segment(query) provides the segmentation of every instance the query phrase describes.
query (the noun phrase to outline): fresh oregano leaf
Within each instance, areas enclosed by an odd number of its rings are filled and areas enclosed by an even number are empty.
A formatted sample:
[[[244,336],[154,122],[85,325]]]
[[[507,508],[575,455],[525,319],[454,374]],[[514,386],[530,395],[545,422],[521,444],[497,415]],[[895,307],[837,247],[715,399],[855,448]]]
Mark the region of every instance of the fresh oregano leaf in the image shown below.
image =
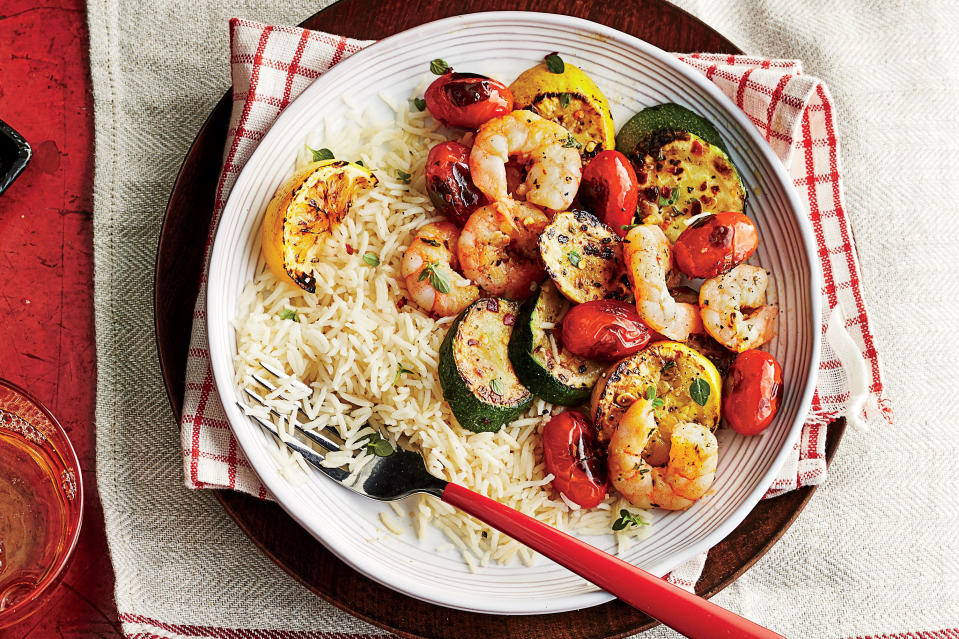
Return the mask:
[[[612,530],[617,531],[623,530],[629,526],[644,526],[649,524],[638,515],[632,513],[625,509],[621,509],[620,516],[612,525]]]
[[[380,457],[386,457],[391,456],[395,452],[391,444],[378,433],[372,433],[368,438],[366,445],[367,450],[374,455]]]
[[[451,289],[451,284],[448,276],[437,268],[437,262],[430,262],[421,272],[417,281],[429,280],[431,286],[437,291],[443,294],[448,294]]]
[[[551,73],[558,74],[562,74],[565,70],[564,60],[555,52],[545,56],[545,61],[547,68]]]
[[[313,162],[330,160],[334,159],[334,155],[331,150],[327,148],[313,149],[308,146],[306,147],[312,154]]]
[[[399,364],[395,375],[393,385],[395,386],[400,379],[401,375],[408,374],[413,374],[414,371],[406,368],[401,364]]]
[[[703,406],[706,404],[710,395],[710,387],[708,383],[701,378],[697,378],[691,383],[689,391],[692,398],[698,405]]]

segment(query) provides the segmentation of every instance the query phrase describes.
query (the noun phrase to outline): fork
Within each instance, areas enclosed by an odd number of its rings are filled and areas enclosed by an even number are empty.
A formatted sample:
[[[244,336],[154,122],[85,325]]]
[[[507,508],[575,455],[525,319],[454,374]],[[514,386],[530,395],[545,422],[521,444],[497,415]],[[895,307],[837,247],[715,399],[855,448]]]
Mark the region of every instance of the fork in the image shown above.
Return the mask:
[[[343,468],[323,466],[324,457],[317,447],[329,452],[341,451],[343,441],[335,430],[328,426],[321,432],[307,431],[293,420],[293,440],[282,438],[273,423],[246,411],[253,420],[284,444],[301,455],[307,463],[352,491],[377,500],[392,501],[416,493],[430,494],[485,522],[684,635],[694,639],[738,638],[783,639],[781,635],[733,613],[555,528],[457,484],[440,479],[429,473],[421,454],[400,448],[385,456],[376,455],[357,472],[352,474]],[[252,379],[269,392],[275,392],[278,386],[265,376],[254,373]],[[258,393],[244,387],[247,397],[277,414]],[[282,371],[261,361],[260,366],[276,380],[287,376]],[[299,402],[298,414],[309,421]],[[237,401],[241,408],[248,408],[243,402]]]

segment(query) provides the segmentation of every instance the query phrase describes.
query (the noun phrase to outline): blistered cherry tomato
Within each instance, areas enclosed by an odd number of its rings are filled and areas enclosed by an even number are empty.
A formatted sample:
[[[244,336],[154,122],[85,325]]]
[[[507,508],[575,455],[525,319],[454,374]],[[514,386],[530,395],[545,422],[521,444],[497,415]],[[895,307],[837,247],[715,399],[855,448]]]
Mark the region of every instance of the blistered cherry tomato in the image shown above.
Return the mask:
[[[574,354],[588,359],[617,360],[635,353],[643,349],[651,339],[653,332],[640,318],[635,307],[628,303],[617,300],[595,300],[573,306],[562,319],[560,336],[564,347]]]
[[[636,174],[630,162],[623,153],[613,150],[604,150],[597,154],[584,168],[578,195],[581,203],[623,238],[629,229],[623,228],[633,223],[636,212],[638,197],[638,186]]]
[[[723,419],[735,431],[744,435],[754,435],[759,433],[769,425],[775,416],[781,403],[783,391],[781,366],[769,353],[757,350],[748,350],[739,354],[731,365],[724,384],[721,410]]]
[[[582,414],[576,411],[567,411],[555,416],[544,427],[542,438],[546,471],[554,475],[552,485],[569,499],[584,508],[596,507],[605,497],[608,487],[608,480],[605,459],[599,453],[596,429]]]
[[[754,223],[742,213],[730,211],[708,216],[695,222],[682,232],[673,247],[673,253],[677,267],[686,275],[693,278],[711,278],[727,272],[753,254],[758,245],[758,236]]]
[[[507,86],[486,76],[448,71],[434,81],[428,88],[425,94],[426,108],[438,120],[446,125],[474,129],[492,118],[504,115],[513,109],[513,95]]]
[[[437,144],[429,152],[425,169],[426,190],[434,206],[438,212],[446,216],[459,227],[464,226],[472,212],[485,203],[485,198],[475,185],[471,177],[468,161],[470,151],[465,145],[450,141]]]

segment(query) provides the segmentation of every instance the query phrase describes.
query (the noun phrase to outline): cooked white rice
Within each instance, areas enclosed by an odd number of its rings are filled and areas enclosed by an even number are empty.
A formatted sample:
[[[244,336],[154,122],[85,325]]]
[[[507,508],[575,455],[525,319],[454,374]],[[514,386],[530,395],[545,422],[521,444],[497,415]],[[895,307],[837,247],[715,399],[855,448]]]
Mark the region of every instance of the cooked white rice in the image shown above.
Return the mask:
[[[490,497],[560,529],[584,535],[610,534],[612,523],[629,503],[611,495],[595,509],[582,509],[550,487],[541,452],[541,429],[550,416],[565,409],[537,400],[525,414],[496,433],[471,433],[459,427],[443,397],[437,374],[439,346],[452,319],[432,320],[407,298],[400,265],[405,250],[418,227],[439,219],[425,194],[423,169],[430,146],[449,137],[426,112],[418,112],[407,103],[394,105],[382,97],[395,113],[395,120],[381,120],[354,107],[348,123],[327,121],[324,135],[312,134],[305,141],[311,148],[329,147],[337,158],[361,160],[377,174],[379,186],[361,196],[323,249],[323,260],[317,265],[315,295],[276,279],[262,261],[241,296],[235,326],[237,339],[236,384],[260,392],[252,377],[260,360],[273,363],[290,373],[268,397],[270,404],[283,417],[275,418],[264,407],[249,407],[249,412],[274,421],[282,439],[290,438],[297,407],[302,404],[307,420],[299,425],[316,431],[331,425],[345,439],[344,451],[326,456],[328,466],[346,466],[354,472],[373,459],[366,451],[366,437],[376,430],[394,443],[422,452],[430,472]],[[400,535],[409,527],[423,540],[430,525],[441,530],[472,571],[491,562],[506,564],[518,559],[531,565],[537,557],[530,549],[433,497],[421,495],[410,513],[393,504],[393,511],[380,514],[384,528]],[[303,481],[308,468],[303,459],[278,442],[274,454],[289,481]],[[648,535],[649,526],[632,527],[615,533],[620,553],[635,539]],[[374,253],[381,262],[373,268],[362,259],[365,253]],[[298,168],[312,159],[305,145],[298,159]],[[398,170],[413,175],[409,185],[398,178]],[[296,311],[296,321],[279,318],[284,311]],[[399,367],[413,371],[398,376]]]

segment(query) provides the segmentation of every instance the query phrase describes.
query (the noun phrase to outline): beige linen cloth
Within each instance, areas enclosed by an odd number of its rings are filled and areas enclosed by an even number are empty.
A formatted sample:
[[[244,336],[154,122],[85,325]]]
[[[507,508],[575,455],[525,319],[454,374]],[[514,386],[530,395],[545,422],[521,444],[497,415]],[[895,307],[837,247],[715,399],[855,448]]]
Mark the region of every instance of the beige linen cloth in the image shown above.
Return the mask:
[[[834,94],[843,150],[847,206],[856,235],[867,304],[886,367],[885,385],[898,425],[848,432],[830,469],[830,478],[779,543],[747,573],[715,598],[716,602],[790,637],[910,636],[953,637],[959,633],[959,420],[953,407],[959,358],[954,320],[959,311],[959,225],[952,219],[959,211],[953,195],[959,191],[959,67],[956,63],[959,3],[948,0],[906,6],[902,3],[705,0],[679,3],[750,53],[803,60],[805,69],[828,83]],[[272,23],[297,23],[328,2],[245,0],[225,2],[90,0],[91,63],[96,110],[95,262],[98,357],[98,475],[117,584],[117,603],[127,634],[185,637],[207,635],[203,628],[314,630],[318,634],[384,634],[315,597],[262,555],[223,512],[209,493],[183,488],[177,424],[169,410],[156,361],[152,316],[152,272],[161,216],[178,167],[203,119],[229,84],[228,18],[237,15]],[[677,636],[660,627],[643,638]]]

